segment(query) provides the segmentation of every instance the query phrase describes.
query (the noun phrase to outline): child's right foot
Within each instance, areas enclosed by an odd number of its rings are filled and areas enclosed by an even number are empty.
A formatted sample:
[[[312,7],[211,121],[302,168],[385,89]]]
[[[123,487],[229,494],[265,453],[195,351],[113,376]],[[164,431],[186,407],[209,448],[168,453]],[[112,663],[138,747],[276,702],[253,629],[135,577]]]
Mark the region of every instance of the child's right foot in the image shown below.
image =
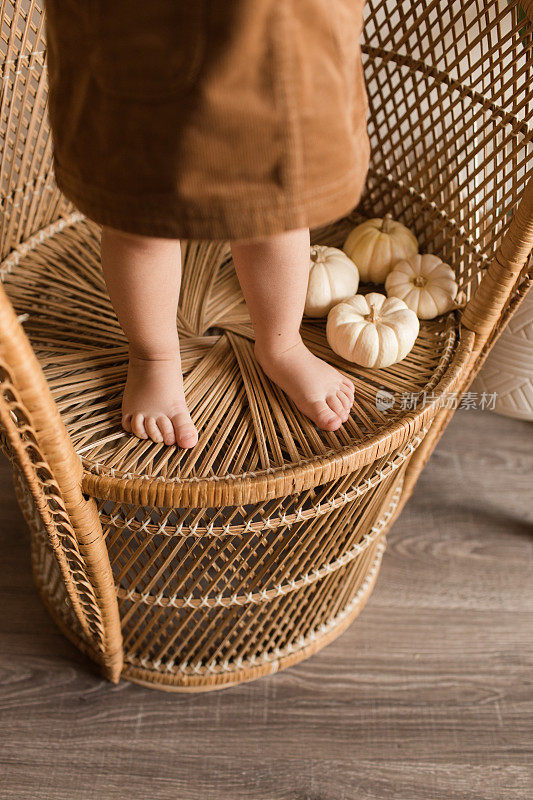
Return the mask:
[[[130,355],[126,386],[124,392],[122,406],[122,425],[125,430],[142,439],[151,439],[155,442],[163,442],[167,445],[176,444],[183,448],[191,448],[198,442],[198,434],[189,414],[185,399],[179,354],[173,356],[167,355],[157,358],[142,358]]]
[[[266,375],[278,385],[291,399],[302,413],[309,417],[320,429],[331,431],[335,431],[347,420],[354,401],[354,384],[336,369],[311,353],[301,339],[285,348],[280,345],[275,348],[261,348],[256,342],[255,355]]]

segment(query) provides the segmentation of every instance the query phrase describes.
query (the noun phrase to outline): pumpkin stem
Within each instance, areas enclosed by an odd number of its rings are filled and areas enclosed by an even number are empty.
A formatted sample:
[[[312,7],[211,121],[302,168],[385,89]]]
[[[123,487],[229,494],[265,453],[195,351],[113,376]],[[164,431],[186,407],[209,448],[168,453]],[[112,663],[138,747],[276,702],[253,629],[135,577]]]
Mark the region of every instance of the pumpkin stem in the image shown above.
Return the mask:
[[[368,315],[366,315],[366,319],[370,322],[375,322],[378,316],[378,313],[375,306],[372,304],[369,305],[370,311]]]
[[[381,232],[388,234],[392,229],[392,225],[393,219],[391,214],[387,213],[384,217],[382,221],[381,228]]]
[[[319,257],[319,255],[317,249],[313,247],[312,249],[311,247],[310,256],[311,260],[314,262],[318,261]]]
[[[414,286],[418,287],[422,287],[426,285],[427,281],[426,277],[422,275],[417,275],[413,281]]]

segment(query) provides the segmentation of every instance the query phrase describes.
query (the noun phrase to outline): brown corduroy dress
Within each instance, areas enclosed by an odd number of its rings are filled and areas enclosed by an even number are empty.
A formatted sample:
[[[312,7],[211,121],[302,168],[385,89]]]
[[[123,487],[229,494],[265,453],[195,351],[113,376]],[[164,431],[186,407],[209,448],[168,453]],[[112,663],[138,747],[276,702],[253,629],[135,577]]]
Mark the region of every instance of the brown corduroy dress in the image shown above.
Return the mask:
[[[366,127],[368,101],[362,69],[360,46],[364,0],[70,0],[47,0],[47,55],[49,75],[49,110],[54,146],[54,165],[57,184],[80,210],[95,221],[121,230],[152,236],[205,239],[253,238],[332,221],[351,211],[359,201],[367,173],[370,147]]]

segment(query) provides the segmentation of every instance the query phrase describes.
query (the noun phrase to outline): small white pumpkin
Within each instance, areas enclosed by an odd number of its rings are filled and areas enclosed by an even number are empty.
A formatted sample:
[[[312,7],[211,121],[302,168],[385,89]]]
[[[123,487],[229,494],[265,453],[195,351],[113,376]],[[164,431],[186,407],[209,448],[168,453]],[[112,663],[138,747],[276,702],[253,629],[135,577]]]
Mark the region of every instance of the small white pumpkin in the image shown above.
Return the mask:
[[[321,245],[313,245],[310,249],[310,272],[304,313],[311,317],[325,317],[331,308],[341,301],[352,296],[357,292],[359,281],[358,269],[352,260],[340,249]]]
[[[374,218],[366,221],[355,227],[348,236],[343,246],[343,250],[357,265],[361,282],[383,283],[388,274],[397,261],[418,253],[418,242],[413,233],[403,224],[392,219],[391,215],[387,214],[384,218]]]
[[[419,330],[419,321],[415,313],[409,309],[403,301],[394,297],[389,298],[379,293],[370,293],[366,295],[357,295],[335,306],[328,315],[326,330],[328,343],[335,352],[347,360],[365,367],[377,368],[389,366],[403,359],[411,350],[416,340]]]
[[[385,284],[387,294],[402,299],[410,309],[414,311],[420,319],[431,319],[450,310],[454,307],[458,289],[453,269],[436,255],[430,254],[417,254],[395,264],[394,268],[387,277]]]

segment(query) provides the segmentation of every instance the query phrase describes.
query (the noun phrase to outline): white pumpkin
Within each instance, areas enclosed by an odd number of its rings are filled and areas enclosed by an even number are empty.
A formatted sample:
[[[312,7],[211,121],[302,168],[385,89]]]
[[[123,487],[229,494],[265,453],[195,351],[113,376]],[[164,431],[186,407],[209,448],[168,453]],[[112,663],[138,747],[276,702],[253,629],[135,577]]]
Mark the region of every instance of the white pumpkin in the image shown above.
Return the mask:
[[[310,250],[310,272],[304,313],[311,317],[325,317],[331,308],[342,300],[352,296],[357,292],[359,281],[359,275],[356,265],[344,252],[337,248],[320,245],[313,245]]]
[[[392,219],[391,215],[387,214],[383,219],[379,218],[370,219],[355,227],[348,236],[343,246],[343,250],[357,265],[361,282],[382,283],[397,261],[418,253],[418,243],[416,237],[406,226]]]
[[[350,361],[365,367],[381,368],[389,366],[403,359],[411,350],[416,340],[419,330],[419,321],[415,313],[409,309],[403,301],[394,297],[389,298],[379,293],[370,293],[366,295],[357,295],[335,306],[328,315],[326,330],[328,343],[337,354]]]
[[[454,308],[458,289],[453,269],[441,260],[438,256],[430,254],[418,254],[397,263],[387,277],[385,284],[387,294],[402,299],[410,309],[414,311],[420,319],[431,319]]]

